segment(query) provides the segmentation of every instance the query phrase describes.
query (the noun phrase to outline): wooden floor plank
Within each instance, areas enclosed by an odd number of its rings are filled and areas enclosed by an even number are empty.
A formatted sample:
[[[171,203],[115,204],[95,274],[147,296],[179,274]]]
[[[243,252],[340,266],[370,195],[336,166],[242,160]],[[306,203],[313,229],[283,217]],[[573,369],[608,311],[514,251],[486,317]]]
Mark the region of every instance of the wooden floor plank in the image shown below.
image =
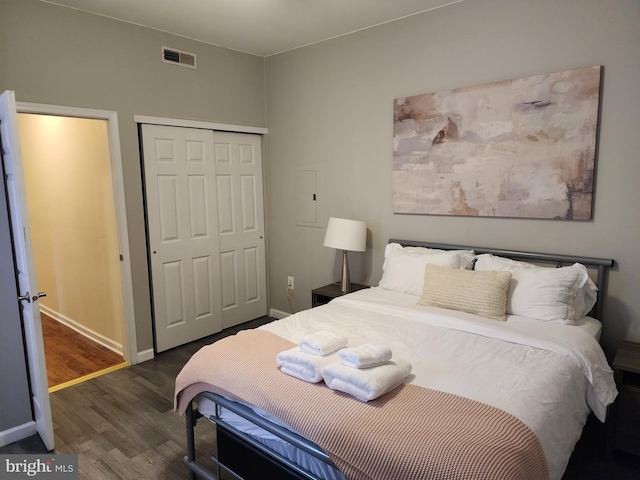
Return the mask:
[[[119,474],[102,460],[108,454],[99,444],[92,440],[82,443],[79,449],[79,478],[112,480],[121,478]],[[91,471],[91,477],[84,475],[86,471]]]
[[[47,368],[48,386],[53,387],[122,363],[125,359],[120,355],[80,334],[72,329],[41,312],[41,319]]]

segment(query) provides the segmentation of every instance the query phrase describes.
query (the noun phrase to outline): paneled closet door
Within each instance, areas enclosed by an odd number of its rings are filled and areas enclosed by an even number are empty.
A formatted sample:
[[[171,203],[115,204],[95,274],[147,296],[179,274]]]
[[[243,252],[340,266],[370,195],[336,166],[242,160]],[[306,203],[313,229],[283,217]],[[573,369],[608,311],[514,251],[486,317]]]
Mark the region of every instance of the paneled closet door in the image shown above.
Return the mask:
[[[208,130],[143,124],[142,130],[147,211],[153,299],[156,351],[160,352],[218,332],[222,329],[222,320],[219,243],[218,238],[213,131]]]
[[[222,309],[223,327],[226,328],[267,314],[263,192],[261,149],[261,139],[259,135],[222,132],[214,132],[214,149],[219,230],[219,243],[222,289]]]
[[[142,125],[146,196],[153,297],[156,351],[162,351],[213,334],[225,328],[267,315],[261,140],[260,135],[218,132],[202,129],[153,125]]]

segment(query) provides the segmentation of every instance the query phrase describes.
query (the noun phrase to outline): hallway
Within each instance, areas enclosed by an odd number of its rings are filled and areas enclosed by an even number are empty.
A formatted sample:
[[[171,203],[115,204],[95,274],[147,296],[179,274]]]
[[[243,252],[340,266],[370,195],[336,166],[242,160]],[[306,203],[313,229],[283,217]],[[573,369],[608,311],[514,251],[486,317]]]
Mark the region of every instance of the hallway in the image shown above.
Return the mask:
[[[51,318],[45,314],[41,312],[43,334],[49,391],[51,392],[78,383],[83,380],[93,378],[99,374],[107,373],[127,365],[122,356],[82,335],[71,328]]]

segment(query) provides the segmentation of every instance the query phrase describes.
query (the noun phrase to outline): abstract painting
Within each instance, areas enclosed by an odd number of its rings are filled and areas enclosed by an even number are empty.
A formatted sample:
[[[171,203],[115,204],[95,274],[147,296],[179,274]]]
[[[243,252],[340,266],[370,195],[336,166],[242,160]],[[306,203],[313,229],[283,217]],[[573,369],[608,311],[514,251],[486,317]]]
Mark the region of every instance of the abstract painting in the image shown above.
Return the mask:
[[[601,70],[600,66],[585,68],[433,93],[394,99],[393,213],[579,220],[592,219],[593,188]]]

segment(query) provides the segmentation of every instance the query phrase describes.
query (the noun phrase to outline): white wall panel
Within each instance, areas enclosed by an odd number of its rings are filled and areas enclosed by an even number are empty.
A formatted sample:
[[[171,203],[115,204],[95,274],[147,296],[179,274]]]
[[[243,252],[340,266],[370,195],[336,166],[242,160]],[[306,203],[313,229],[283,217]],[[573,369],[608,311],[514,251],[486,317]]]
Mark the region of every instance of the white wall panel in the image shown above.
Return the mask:
[[[239,156],[239,160],[240,164],[249,165],[254,165],[255,161],[254,146],[250,145],[241,144],[238,146]]]
[[[186,158],[187,162],[192,164],[197,163],[202,164],[205,162],[204,143],[200,141],[185,141],[186,153]]]
[[[233,210],[234,204],[232,177],[231,175],[216,175],[218,206],[218,222],[220,235],[232,234],[235,230]]]
[[[210,279],[212,275],[210,261],[210,257],[193,258],[193,289],[195,308],[195,318],[198,319],[206,316],[212,314],[212,289]]]
[[[216,142],[214,147],[215,149],[215,159],[216,163],[221,164],[230,164],[231,160],[230,144],[224,143]]]
[[[168,262],[163,265],[164,287],[164,294],[166,313],[166,326],[169,327],[184,324],[183,277],[182,264],[179,260],[175,262]]]
[[[257,227],[256,188],[254,175],[241,175],[240,180],[242,204],[242,210],[243,232],[248,232],[255,231]]]
[[[208,208],[207,202],[206,179],[206,175],[188,175],[189,204],[189,210],[191,238],[206,237],[208,236],[207,220],[208,216],[207,210]]]
[[[161,242],[167,242],[176,241],[180,238],[178,214],[178,189],[176,176],[172,175],[158,175],[157,180],[158,199],[160,216],[159,217],[160,222]]]
[[[223,310],[232,308],[238,306],[237,277],[236,272],[237,266],[236,255],[235,251],[221,253],[220,259],[222,283],[222,306]]]
[[[155,150],[156,154],[155,157],[157,163],[170,163],[175,162],[175,144],[174,140],[170,139],[163,139],[155,139]]]
[[[257,248],[253,247],[243,249],[244,259],[244,268],[245,290],[245,302],[253,302],[260,299],[259,270],[259,253]]]

